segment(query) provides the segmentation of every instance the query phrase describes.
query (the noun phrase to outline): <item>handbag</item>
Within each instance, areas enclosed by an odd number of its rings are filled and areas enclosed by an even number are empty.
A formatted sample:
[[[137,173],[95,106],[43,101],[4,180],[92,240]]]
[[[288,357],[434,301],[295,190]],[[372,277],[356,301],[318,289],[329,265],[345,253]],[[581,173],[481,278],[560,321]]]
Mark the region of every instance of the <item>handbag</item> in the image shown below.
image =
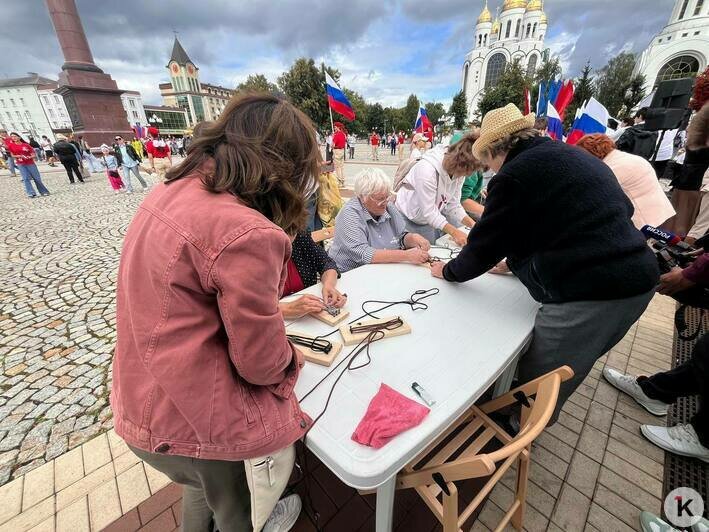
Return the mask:
[[[80,172],[82,176],[82,178],[87,178],[91,177],[91,173],[87,167],[85,165],[81,164],[80,167]]]
[[[268,519],[284,491],[292,472],[295,461],[295,446],[291,445],[281,450],[268,456],[244,460],[245,469],[247,481],[251,495],[251,517],[253,530],[260,531]]]

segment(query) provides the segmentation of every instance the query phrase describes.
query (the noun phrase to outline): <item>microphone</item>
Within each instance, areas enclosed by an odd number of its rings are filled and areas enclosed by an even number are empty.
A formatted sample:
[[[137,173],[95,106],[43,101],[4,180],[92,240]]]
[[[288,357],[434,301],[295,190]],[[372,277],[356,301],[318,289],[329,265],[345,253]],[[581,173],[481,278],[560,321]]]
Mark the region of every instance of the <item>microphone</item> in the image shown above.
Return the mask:
[[[676,246],[687,251],[693,250],[692,246],[683,241],[681,237],[673,233],[648,225],[641,227],[641,231],[646,238],[651,238],[672,246]]]

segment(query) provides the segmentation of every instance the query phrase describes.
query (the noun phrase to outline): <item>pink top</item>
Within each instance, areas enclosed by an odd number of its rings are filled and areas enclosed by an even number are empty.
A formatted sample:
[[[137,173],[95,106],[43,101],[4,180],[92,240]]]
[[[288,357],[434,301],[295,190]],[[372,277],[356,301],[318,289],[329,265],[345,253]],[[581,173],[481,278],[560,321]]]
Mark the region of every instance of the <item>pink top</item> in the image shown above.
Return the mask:
[[[125,235],[117,282],[117,341],[113,363],[113,387],[111,397],[116,432],[128,443],[145,451],[211,459],[240,460],[262,456],[284,448],[303,436],[311,420],[302,412],[293,390],[304,358],[286,338],[283,317],[278,307],[291,251],[290,237],[260,213],[242,204],[232,194],[207,192],[196,174],[168,184],[159,184],[141,204]]]
[[[659,183],[655,171],[649,162],[641,157],[615,149],[602,160],[612,169],[626,195],[634,206],[634,213],[632,217],[633,224],[639,229],[646,225],[658,226],[675,215],[675,211]]]

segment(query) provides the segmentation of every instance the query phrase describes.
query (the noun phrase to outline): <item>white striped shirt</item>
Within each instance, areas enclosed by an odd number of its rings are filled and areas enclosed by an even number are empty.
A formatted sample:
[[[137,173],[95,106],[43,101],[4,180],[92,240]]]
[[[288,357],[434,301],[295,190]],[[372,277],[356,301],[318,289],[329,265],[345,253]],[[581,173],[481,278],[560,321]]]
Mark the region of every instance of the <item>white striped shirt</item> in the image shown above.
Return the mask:
[[[376,249],[402,249],[401,244],[406,231],[405,219],[392,203],[388,203],[386,212],[376,220],[370,214],[358,198],[351,198],[337,215],[335,223],[335,234],[333,242],[329,250],[329,255],[336,263],[339,271],[343,273],[360,266],[371,263]]]

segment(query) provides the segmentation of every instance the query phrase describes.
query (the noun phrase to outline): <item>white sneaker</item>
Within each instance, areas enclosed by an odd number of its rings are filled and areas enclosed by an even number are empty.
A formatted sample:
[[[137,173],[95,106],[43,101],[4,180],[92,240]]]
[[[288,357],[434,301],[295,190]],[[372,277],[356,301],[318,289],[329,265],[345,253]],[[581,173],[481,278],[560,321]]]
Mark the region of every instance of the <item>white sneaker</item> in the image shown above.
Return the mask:
[[[700,521],[691,527],[692,532],[709,532],[709,520],[702,518]]]
[[[647,396],[637,382],[636,377],[622,373],[609,367],[605,367],[602,372],[604,377],[610,384],[631,397],[653,415],[660,416],[666,415],[668,411],[669,405],[661,401],[652,399]]]
[[[641,425],[640,429],[642,433],[646,438],[659,447],[669,452],[684,456],[696,458],[709,463],[709,449],[703,446],[700,442],[694,428],[691,424],[679,424],[672,427],[666,427],[647,425]]]
[[[639,518],[641,526],[642,532],[678,532],[675,528],[652,513],[646,511],[642,511]]]
[[[264,532],[288,532],[295,524],[300,514],[302,507],[301,499],[296,493],[278,501],[262,530]]]

